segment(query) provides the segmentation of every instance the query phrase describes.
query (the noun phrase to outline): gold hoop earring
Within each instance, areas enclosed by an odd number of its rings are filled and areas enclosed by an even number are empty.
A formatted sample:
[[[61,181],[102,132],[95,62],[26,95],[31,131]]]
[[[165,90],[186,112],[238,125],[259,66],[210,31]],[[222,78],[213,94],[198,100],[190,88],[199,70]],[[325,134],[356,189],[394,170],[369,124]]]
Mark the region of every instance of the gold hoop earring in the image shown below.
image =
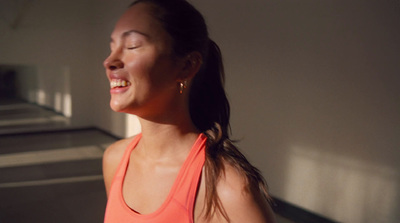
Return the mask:
[[[188,82],[185,81],[183,81],[179,83],[180,87],[179,85],[179,93],[182,94],[184,90],[185,88],[186,90],[186,83]]]

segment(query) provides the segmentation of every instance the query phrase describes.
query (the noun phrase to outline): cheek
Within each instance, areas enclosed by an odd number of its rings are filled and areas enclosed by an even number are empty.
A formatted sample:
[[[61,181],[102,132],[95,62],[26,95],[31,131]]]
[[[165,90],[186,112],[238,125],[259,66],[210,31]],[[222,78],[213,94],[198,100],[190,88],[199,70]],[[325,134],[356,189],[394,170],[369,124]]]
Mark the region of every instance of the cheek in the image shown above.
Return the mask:
[[[151,77],[154,83],[157,83],[161,85],[168,85],[176,83],[177,74],[177,70],[175,65],[173,61],[171,60],[169,56],[167,56],[161,55],[163,56],[159,56],[155,62],[155,64],[151,69]]]
[[[152,66],[146,58],[142,56],[141,57],[135,56],[130,56],[125,59],[125,61],[130,61],[125,63],[125,71],[128,72],[129,80],[135,87],[136,89],[145,87],[142,85],[146,85],[146,82],[148,82],[150,74],[151,74],[151,68]]]
[[[153,70],[157,68],[159,64],[159,61],[157,57],[154,53],[150,52],[139,52],[137,53],[132,53],[124,57],[125,65],[127,67],[125,67],[132,76],[140,76],[138,75],[146,76],[144,75],[150,76],[150,75],[153,71]]]
[[[137,90],[147,90],[151,89],[157,91],[167,88],[176,89],[176,82],[177,70],[173,62],[168,55],[159,54],[152,52],[150,53],[136,54],[130,55],[125,57],[125,61],[130,61],[125,63],[125,68],[129,73],[130,78],[133,85],[135,85]]]
[[[133,54],[134,55],[131,55],[124,57],[124,63],[125,69],[128,73],[129,71],[129,76],[134,77],[136,76],[145,74],[148,66],[146,63],[148,63],[146,60],[146,58],[142,56]]]

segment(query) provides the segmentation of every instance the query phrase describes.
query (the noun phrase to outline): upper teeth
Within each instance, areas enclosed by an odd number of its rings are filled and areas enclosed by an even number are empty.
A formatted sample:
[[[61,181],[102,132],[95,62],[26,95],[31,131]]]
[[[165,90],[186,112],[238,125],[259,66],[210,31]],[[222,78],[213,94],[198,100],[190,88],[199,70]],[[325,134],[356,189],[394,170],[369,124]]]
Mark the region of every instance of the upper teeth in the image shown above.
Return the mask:
[[[131,82],[124,80],[116,79],[112,79],[114,80],[111,80],[110,85],[111,88],[120,87],[125,87],[131,84],[129,83]]]

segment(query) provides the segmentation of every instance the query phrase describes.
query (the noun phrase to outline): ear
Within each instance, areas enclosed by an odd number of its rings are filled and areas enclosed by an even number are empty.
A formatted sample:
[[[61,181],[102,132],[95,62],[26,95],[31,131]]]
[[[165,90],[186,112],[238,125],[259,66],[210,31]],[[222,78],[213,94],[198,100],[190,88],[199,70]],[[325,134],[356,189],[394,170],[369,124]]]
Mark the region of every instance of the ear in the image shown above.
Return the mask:
[[[190,53],[187,56],[183,58],[183,65],[181,75],[177,79],[181,81],[191,79],[195,76],[200,69],[201,66],[203,62],[203,60],[202,56],[199,52],[195,51]]]

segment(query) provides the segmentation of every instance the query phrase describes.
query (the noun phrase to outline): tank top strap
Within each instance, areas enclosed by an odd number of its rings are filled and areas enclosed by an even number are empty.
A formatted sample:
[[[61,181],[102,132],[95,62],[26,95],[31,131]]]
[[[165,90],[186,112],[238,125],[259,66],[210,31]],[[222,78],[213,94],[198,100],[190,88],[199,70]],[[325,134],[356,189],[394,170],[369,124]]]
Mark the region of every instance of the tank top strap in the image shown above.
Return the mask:
[[[207,138],[204,134],[200,134],[186,160],[181,168],[182,172],[176,180],[177,185],[175,191],[171,191],[174,201],[179,203],[186,208],[192,214],[197,192],[198,185],[204,164],[205,160],[205,145]]]
[[[114,176],[110,190],[111,192],[111,188],[115,185],[113,184],[117,183],[123,182],[123,177],[124,179],[126,171],[129,161],[130,155],[133,149],[135,148],[139,141],[142,135],[141,133],[137,135],[136,135],[126,148],[124,152],[123,156],[117,168],[117,171]]]

